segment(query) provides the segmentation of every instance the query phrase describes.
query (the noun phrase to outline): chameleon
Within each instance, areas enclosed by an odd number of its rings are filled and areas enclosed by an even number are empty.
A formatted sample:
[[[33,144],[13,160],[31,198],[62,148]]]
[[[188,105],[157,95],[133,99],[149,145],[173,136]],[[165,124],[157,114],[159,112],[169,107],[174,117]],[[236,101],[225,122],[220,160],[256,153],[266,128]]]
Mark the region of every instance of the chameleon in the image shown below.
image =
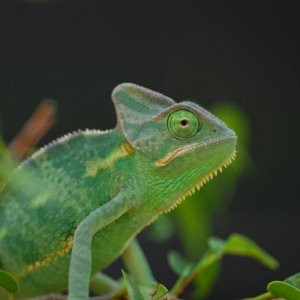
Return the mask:
[[[87,300],[89,296],[89,286],[92,279],[101,271],[119,257],[131,251],[138,249],[135,237],[142,229],[156,220],[161,214],[168,213],[232,162],[236,155],[237,135],[219,119],[196,103],[190,101],[176,102],[167,96],[132,83],[121,83],[112,91],[112,99],[116,110],[117,124],[114,129],[104,131],[96,130],[81,130],[68,134],[41,148],[16,168],[0,191],[0,265],[16,276],[20,284],[17,300],[43,295],[68,291],[68,300]],[[145,266],[144,271],[151,277]]]

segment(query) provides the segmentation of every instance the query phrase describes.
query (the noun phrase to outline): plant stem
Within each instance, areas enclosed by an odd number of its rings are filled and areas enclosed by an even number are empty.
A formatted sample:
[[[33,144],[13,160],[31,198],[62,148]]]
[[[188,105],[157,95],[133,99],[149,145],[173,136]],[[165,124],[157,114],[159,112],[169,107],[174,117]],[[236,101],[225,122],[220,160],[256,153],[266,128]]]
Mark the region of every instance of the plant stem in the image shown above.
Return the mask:
[[[131,242],[124,252],[122,256],[123,261],[128,271],[132,277],[133,277],[137,284],[144,285],[152,284],[156,282],[152,273],[152,271],[142,250],[137,240],[135,239],[131,241]]]
[[[180,276],[174,285],[170,292],[172,295],[176,295],[177,296],[183,292],[189,284],[193,281],[195,277],[205,270],[207,267],[211,265],[217,261],[223,256],[223,252],[218,252],[216,253],[208,253],[205,255],[203,257],[196,265],[191,273],[187,276]]]
[[[265,300],[274,299],[274,295],[270,294],[272,293],[267,292],[266,293],[259,295],[253,298],[249,298],[252,300]]]

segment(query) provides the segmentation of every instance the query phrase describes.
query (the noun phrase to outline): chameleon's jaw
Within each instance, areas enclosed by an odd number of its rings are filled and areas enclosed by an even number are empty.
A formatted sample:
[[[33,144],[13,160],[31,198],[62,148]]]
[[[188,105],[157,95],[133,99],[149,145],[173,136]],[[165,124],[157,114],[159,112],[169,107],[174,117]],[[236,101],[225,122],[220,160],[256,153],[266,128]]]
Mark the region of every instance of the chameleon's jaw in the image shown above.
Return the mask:
[[[167,155],[155,162],[155,167],[156,167],[160,168],[165,167],[178,157],[183,156],[187,153],[195,150],[201,148],[208,146],[213,144],[222,142],[223,140],[227,140],[232,139],[236,140],[236,136],[234,132],[234,134],[230,133],[230,134],[225,136],[209,139],[211,140],[200,142],[198,142],[191,144],[186,145],[182,147],[180,147],[169,153]]]
[[[177,197],[171,206],[164,210],[164,213],[168,213],[174,209],[189,196],[193,195],[196,191],[196,190],[200,190],[204,185],[220,173],[222,173],[224,167],[225,168],[226,168],[235,160],[237,151],[235,149],[231,156],[223,161],[222,161],[220,165],[211,170],[206,174],[195,184],[192,187],[185,190]]]

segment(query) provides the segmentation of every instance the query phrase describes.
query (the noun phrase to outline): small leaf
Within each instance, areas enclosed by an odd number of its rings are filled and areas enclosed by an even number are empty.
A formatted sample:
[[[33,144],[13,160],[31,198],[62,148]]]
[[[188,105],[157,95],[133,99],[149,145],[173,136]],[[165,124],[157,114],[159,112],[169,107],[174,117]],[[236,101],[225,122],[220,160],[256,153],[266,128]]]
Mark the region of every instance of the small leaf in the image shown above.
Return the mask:
[[[151,300],[160,300],[164,298],[168,293],[168,290],[164,285],[160,284],[156,284],[154,289],[152,293],[151,294]]]
[[[300,298],[300,290],[286,282],[280,281],[272,281],[274,282],[270,282],[267,287],[268,291],[273,295],[277,297],[281,297],[285,299],[286,300],[299,300]]]
[[[216,252],[223,252],[226,244],[224,240],[220,238],[216,237],[210,237],[208,240],[208,245],[211,251]]]
[[[300,273],[298,273],[285,279],[284,281],[297,288],[300,289]]]
[[[271,256],[259,246],[252,240],[249,238],[240,234],[232,234],[227,241],[225,247],[225,253],[228,254],[238,255],[243,256],[247,256],[255,259],[264,265],[272,269],[274,269],[278,268],[279,264],[277,260]]]
[[[130,300],[146,300],[142,294],[142,293],[139,287],[133,280],[131,277],[132,276],[127,275],[125,271],[122,270],[122,274],[125,281],[126,286],[128,294]]]
[[[12,274],[8,272],[1,269],[0,270],[0,287],[2,287],[6,290],[11,293],[14,293],[18,291],[19,287],[18,281],[15,278]]]
[[[178,252],[176,251],[170,251],[167,257],[169,265],[174,272],[178,275],[181,276],[188,276],[190,273],[192,269],[194,264]]]

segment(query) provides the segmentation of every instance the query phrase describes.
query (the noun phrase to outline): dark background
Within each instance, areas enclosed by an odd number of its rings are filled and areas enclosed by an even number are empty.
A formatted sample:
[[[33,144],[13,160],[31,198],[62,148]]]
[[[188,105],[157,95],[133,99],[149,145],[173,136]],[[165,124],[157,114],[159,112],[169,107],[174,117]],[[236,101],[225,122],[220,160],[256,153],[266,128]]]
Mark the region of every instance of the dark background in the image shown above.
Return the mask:
[[[281,269],[276,272],[268,271],[255,262],[240,258],[226,258],[220,280],[211,299],[235,299],[263,292],[266,281],[274,279],[281,279],[300,271],[300,227],[299,174],[299,111],[300,91],[299,2],[282,1],[280,6],[276,1],[165,1],[83,1],[2,1],[0,5],[0,119],[6,141],[11,140],[42,98],[51,97],[58,101],[59,116],[56,126],[44,139],[45,143],[60,135],[78,128],[97,128],[104,129],[114,127],[116,120],[110,94],[113,87],[120,82],[134,82],[159,91],[177,100],[193,99],[205,107],[223,99],[237,103],[249,117],[252,134],[250,152],[255,165],[255,176],[243,177],[228,215],[216,220],[216,234],[225,237],[233,232],[239,232],[250,236],[281,261]],[[168,270],[161,267],[161,259],[172,245],[148,248],[150,244],[146,243],[146,252],[152,261],[157,277],[169,284],[173,278]]]

